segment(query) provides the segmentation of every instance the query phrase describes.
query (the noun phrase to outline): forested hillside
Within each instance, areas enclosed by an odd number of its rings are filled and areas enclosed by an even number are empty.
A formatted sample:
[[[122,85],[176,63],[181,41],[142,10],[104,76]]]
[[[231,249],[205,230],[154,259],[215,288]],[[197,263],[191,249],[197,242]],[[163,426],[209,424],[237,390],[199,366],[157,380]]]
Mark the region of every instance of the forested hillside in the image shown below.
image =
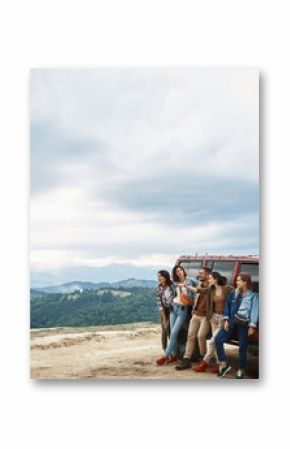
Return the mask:
[[[31,328],[76,326],[85,326],[105,324],[118,324],[149,321],[154,322],[159,322],[159,316],[156,304],[155,293],[154,289],[133,287],[135,288],[126,288],[95,290],[85,290],[81,292],[77,291],[73,293],[66,294],[60,293],[48,293],[31,290]]]

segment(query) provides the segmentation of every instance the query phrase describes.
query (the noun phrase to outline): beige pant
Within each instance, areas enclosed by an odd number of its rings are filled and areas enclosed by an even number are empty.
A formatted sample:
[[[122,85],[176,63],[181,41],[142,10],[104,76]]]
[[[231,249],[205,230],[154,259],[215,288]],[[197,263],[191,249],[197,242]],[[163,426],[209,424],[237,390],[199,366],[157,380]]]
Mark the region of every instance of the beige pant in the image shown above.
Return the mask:
[[[212,332],[212,338],[208,341],[208,345],[206,354],[204,358],[204,361],[209,364],[214,355],[218,364],[218,360],[215,348],[214,337],[216,336],[223,324],[223,315],[214,313],[210,321],[210,324]]]
[[[193,315],[190,322],[188,332],[187,342],[185,351],[184,358],[191,358],[195,347],[196,338],[198,339],[200,352],[201,355],[204,356],[206,352],[206,337],[209,331],[210,327],[209,323],[206,317],[199,316],[197,315]]]

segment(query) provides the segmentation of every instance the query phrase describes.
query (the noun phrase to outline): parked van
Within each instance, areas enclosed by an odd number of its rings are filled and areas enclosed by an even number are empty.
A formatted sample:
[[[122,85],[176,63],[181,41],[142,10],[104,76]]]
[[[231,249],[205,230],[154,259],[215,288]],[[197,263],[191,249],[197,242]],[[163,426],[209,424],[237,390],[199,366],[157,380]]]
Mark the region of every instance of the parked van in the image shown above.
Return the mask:
[[[235,286],[236,277],[241,272],[246,272],[250,274],[253,282],[253,289],[255,292],[259,292],[259,256],[233,256],[235,255],[221,256],[209,255],[205,255],[185,256],[180,256],[175,263],[175,265],[180,264],[185,270],[188,277],[196,278],[201,267],[205,267],[206,266],[212,269],[212,271],[217,271],[227,278],[227,283],[231,285]]]
[[[253,291],[259,293],[259,256],[257,255],[240,256],[230,255],[197,255],[182,255],[176,260],[175,265],[181,265],[185,270],[188,277],[197,278],[200,268],[204,267],[208,267],[226,277],[227,283],[235,287],[236,287],[236,277],[241,272],[245,272],[251,275],[253,286]],[[257,330],[249,339],[249,346],[253,345],[257,347],[259,340],[259,331]],[[181,332],[180,338],[181,348],[184,346],[184,339],[187,337]],[[230,343],[237,344],[237,336],[234,334]]]

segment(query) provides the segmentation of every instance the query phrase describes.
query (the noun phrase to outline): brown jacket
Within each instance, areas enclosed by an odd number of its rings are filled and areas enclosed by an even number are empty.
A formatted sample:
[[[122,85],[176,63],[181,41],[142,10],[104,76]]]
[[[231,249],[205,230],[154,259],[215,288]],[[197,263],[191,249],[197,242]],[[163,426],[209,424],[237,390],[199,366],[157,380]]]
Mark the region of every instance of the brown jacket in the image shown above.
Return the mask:
[[[210,320],[213,314],[213,307],[215,291],[214,287],[199,287],[197,290],[198,296],[196,302],[195,307],[192,313],[198,315],[207,316],[207,319]],[[228,285],[221,286],[222,290],[222,295],[225,303],[229,294],[233,290],[233,286]],[[201,314],[198,310],[202,309]]]
[[[209,287],[204,285],[205,284],[200,284],[200,285],[197,289],[197,294],[195,302],[195,305],[192,312],[192,315],[205,316],[209,316],[210,293],[210,289]]]

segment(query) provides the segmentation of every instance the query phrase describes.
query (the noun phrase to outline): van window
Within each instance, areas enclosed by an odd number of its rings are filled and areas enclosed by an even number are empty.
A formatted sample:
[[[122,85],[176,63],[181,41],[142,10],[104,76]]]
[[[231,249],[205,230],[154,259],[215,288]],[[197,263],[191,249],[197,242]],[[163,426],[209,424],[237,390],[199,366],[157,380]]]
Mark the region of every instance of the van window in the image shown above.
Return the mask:
[[[213,269],[213,266],[214,262],[210,260],[208,260],[206,265],[207,265],[208,268]]]
[[[185,269],[187,276],[195,279],[198,275],[201,266],[201,262],[199,261],[192,261],[188,262],[181,262],[180,265]]]
[[[240,270],[240,272],[245,272],[251,275],[253,287],[253,291],[258,292],[259,292],[259,266],[258,264],[250,263],[241,263]]]
[[[219,272],[219,273],[227,278],[227,284],[230,284],[232,280],[232,274],[234,266],[235,261],[215,261],[213,264],[212,270],[215,271]]]

